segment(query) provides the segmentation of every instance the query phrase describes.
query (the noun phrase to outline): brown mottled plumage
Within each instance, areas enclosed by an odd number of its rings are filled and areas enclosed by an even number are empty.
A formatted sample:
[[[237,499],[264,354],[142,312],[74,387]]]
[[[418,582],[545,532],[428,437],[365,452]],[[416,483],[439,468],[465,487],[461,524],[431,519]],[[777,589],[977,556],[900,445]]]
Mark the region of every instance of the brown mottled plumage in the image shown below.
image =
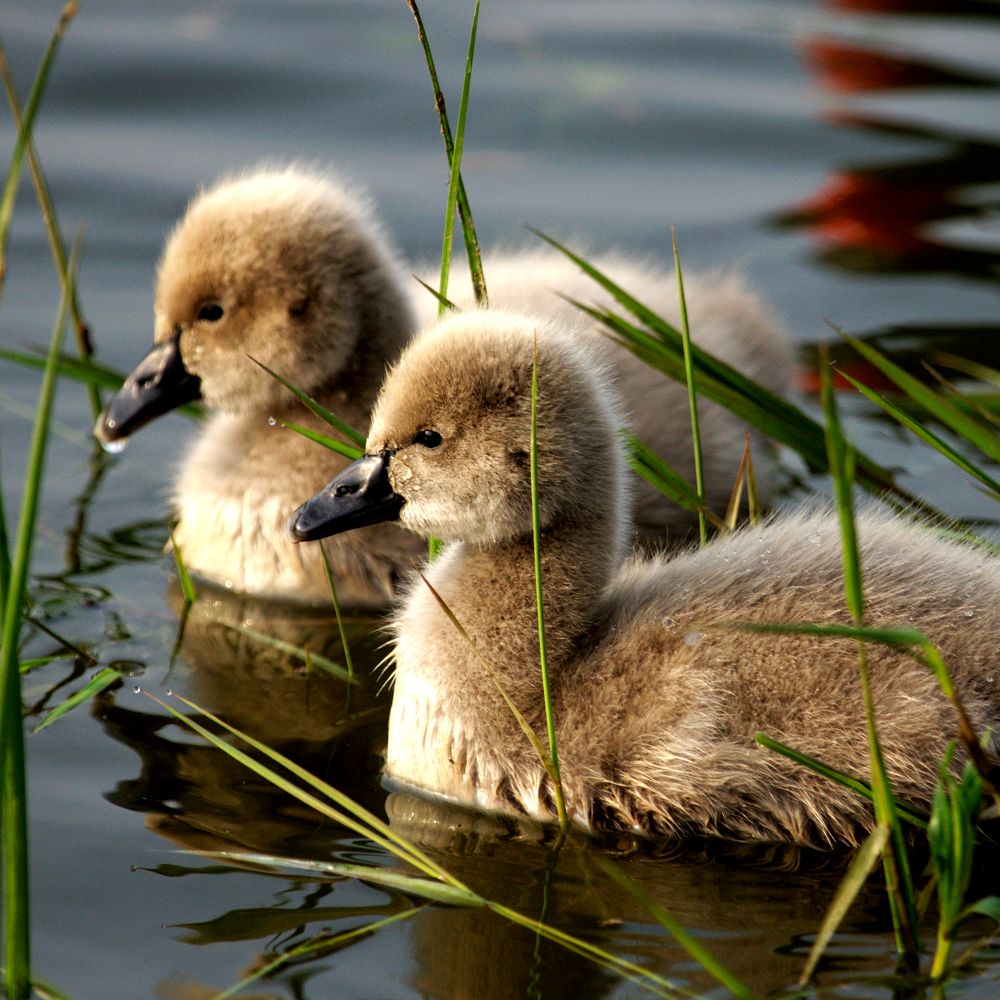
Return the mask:
[[[737,622],[849,622],[844,606],[838,525],[829,511],[784,515],[666,560],[626,561],[627,479],[619,435],[619,403],[590,344],[550,322],[486,312],[452,319],[414,339],[390,373],[373,412],[366,452],[383,456],[402,525],[449,542],[424,573],[469,634],[495,676],[538,733],[544,732],[535,613],[528,460],[530,380],[535,335],[539,354],[538,453],[546,627],[560,762],[573,822],[595,831],[633,831],[656,837],[707,835],[792,841],[807,844],[855,843],[871,823],[871,809],[861,799],[753,743],[759,729],[850,773],[866,777],[869,757],[853,641],[752,634],[725,628]],[[483,809],[553,820],[553,801],[544,771],[481,663],[418,576],[394,620],[396,671],[386,770],[391,781]],[[864,514],[859,522],[870,625],[916,625],[940,646],[977,729],[1000,723],[1000,565],[994,558],[885,515]],[[902,653],[868,647],[883,748],[897,795],[921,806],[929,802],[941,753],[956,734],[955,717],[929,670]]]
[[[157,275],[155,341],[164,348],[175,341],[185,370],[200,379],[201,395],[214,413],[185,459],[173,493],[179,522],[174,536],[191,570],[240,592],[312,602],[328,600],[328,584],[316,546],[297,548],[286,538],[285,523],[294,505],[344,466],[344,460],[280,426],[282,419],[327,432],[288,392],[247,358],[261,361],[363,432],[387,362],[395,358],[417,325],[416,313],[434,316],[438,303],[415,283],[387,245],[362,195],[329,177],[296,168],[259,171],[224,180],[196,196],[166,243]],[[776,388],[785,385],[790,371],[790,347],[782,329],[735,276],[690,276],[687,281],[693,334],[701,345]],[[582,330],[616,366],[624,397],[634,403],[637,432],[670,462],[693,476],[686,391],[608,341]],[[608,301],[593,282],[554,250],[488,255],[485,266],[492,302],[576,318],[577,310],[554,294],[557,290],[587,301]],[[410,537],[378,527],[327,544],[342,602],[376,607],[388,603],[397,574],[415,565],[419,547]],[[744,424],[720,408],[707,404],[701,413],[708,499],[721,509],[731,489],[743,449]],[[598,264],[676,321],[676,281],[668,272],[619,257],[602,257]],[[689,530],[693,518],[642,483],[636,521],[642,539],[661,542]],[[771,454],[762,446],[754,451],[758,478],[765,500],[774,482]],[[456,271],[452,296],[467,308],[475,305],[467,282]],[[107,420],[100,421],[97,436],[108,439]]]

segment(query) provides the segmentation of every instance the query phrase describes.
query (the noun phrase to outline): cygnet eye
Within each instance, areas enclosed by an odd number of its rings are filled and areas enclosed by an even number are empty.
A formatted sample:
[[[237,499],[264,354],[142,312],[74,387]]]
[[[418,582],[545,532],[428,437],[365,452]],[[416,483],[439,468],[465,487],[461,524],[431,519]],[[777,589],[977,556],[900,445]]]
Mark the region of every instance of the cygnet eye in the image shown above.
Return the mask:
[[[430,429],[424,429],[416,433],[413,439],[413,443],[421,445],[428,448],[436,448],[442,443],[442,436],[437,431]]]
[[[222,306],[217,303],[211,302],[203,304],[199,309],[197,315],[197,320],[204,320],[210,322],[215,322],[222,318],[224,311]]]

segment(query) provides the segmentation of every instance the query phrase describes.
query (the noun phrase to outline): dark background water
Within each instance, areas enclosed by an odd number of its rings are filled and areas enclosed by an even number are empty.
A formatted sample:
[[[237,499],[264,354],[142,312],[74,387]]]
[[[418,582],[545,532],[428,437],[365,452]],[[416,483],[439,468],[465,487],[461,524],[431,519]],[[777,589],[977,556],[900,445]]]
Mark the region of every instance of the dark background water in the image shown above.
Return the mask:
[[[675,225],[687,268],[737,265],[773,304],[801,344],[807,383],[810,345],[831,336],[828,321],[911,352],[944,343],[990,359],[999,353],[1000,155],[1000,4],[905,2],[485,2],[481,20],[463,173],[484,243],[529,243],[525,223],[594,249],[621,246],[666,259]],[[370,802],[381,804],[375,756],[382,708],[360,716],[338,685],[310,682],[211,623],[212,616],[252,620],[295,635],[321,626],[208,600],[168,671],[178,629],[167,564],[161,560],[172,470],[194,428],[176,414],[148,428],[118,462],[94,464],[85,394],[69,382],[60,391],[35,557],[38,614],[101,660],[133,663],[136,680],[29,740],[35,956],[38,972],[77,998],[203,997],[234,982],[266,951],[278,952],[322,927],[340,928],[408,906],[404,899],[351,881],[330,886],[225,869],[172,849],[230,844],[302,855],[380,860],[380,852],[290,806],[169,725],[133,685],[160,692],[175,686],[278,741]],[[102,362],[127,370],[151,340],[151,289],[160,243],[194,190],[220,173],[267,160],[324,163],[367,185],[405,255],[432,259],[439,250],[447,174],[421,51],[403,0],[136,3],[87,0],[65,38],[34,134],[65,233],[86,229],[79,292]],[[248,992],[269,997],[633,996],[631,988],[482,914],[433,910]],[[836,876],[821,865],[792,875],[789,859],[722,856],[630,864],[630,871],[763,993],[793,981]],[[442,837],[443,859],[477,886],[537,914],[548,896],[549,918],[703,991],[714,989],[639,911],[571,860],[548,877],[545,851],[479,834]],[[29,184],[18,198],[0,324],[3,347],[47,343],[59,290]],[[828,995],[887,996],[892,946],[874,894],[836,941],[836,958],[820,979]],[[985,513],[985,502],[955,474],[855,408],[856,427],[871,452],[905,467],[908,483],[957,514]],[[16,518],[37,375],[0,363],[0,438],[7,519]],[[61,6],[51,0],[5,0],[0,31],[23,98]],[[452,109],[456,109],[472,5],[434,0],[423,12]],[[64,661],[25,680],[32,718],[83,683]],[[1000,973],[984,964],[961,990],[965,996],[994,997]],[[14,128],[0,115],[0,153],[9,156]],[[36,634],[33,655],[53,644]]]

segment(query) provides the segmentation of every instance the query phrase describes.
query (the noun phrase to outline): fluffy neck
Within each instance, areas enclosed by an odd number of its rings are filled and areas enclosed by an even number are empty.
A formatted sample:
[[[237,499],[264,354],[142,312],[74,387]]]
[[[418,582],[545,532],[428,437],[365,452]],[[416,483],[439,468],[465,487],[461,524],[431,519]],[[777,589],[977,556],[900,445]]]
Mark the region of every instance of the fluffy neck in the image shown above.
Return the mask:
[[[528,814],[543,819],[551,817],[551,803],[544,772],[529,742],[496,686],[500,685],[545,744],[532,539],[528,537],[506,545],[482,548],[460,543],[451,545],[424,574],[476,646],[475,652],[440,607],[430,589],[417,577],[395,626],[397,634],[395,691],[390,721],[386,773],[391,780],[482,809]],[[620,558],[615,520],[619,512],[616,504],[560,522],[542,536],[542,575],[547,655],[551,685],[558,692],[561,672],[572,661],[591,631],[602,590],[614,575]]]

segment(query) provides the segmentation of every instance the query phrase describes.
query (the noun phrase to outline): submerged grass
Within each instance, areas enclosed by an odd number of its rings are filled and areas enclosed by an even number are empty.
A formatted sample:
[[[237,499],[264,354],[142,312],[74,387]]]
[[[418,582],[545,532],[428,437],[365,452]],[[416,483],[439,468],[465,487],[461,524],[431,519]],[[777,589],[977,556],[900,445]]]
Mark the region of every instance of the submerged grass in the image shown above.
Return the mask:
[[[857,639],[858,665],[862,688],[871,766],[871,780],[877,825],[886,831],[890,848],[882,853],[890,906],[896,937],[897,951],[915,966],[920,945],[915,899],[904,835],[893,797],[877,730],[866,646],[863,639]],[[853,493],[855,454],[843,435],[833,392],[830,368],[823,356],[820,363],[821,393],[825,417],[828,458],[840,524],[845,599],[854,625],[858,629],[864,626],[865,607],[860,548],[854,518]]]
[[[475,892],[419,848],[369,811],[332,786],[308,772],[293,761],[185,698],[177,699],[209,721],[215,728],[227,731],[295,778],[291,780],[233,745],[202,724],[187,716],[163,700],[147,692],[147,696],[204,739],[266,780],[327,817],[377,844],[393,857],[415,869],[420,874],[412,876],[372,866],[317,862],[308,863],[312,870],[351,877],[394,888],[405,893],[439,904],[487,909],[512,922],[557,943],[657,995],[670,996],[686,993],[664,977],[566,932],[528,916]],[[245,855],[244,860],[255,861],[254,855]],[[301,867],[301,862],[291,861],[291,865]]]

